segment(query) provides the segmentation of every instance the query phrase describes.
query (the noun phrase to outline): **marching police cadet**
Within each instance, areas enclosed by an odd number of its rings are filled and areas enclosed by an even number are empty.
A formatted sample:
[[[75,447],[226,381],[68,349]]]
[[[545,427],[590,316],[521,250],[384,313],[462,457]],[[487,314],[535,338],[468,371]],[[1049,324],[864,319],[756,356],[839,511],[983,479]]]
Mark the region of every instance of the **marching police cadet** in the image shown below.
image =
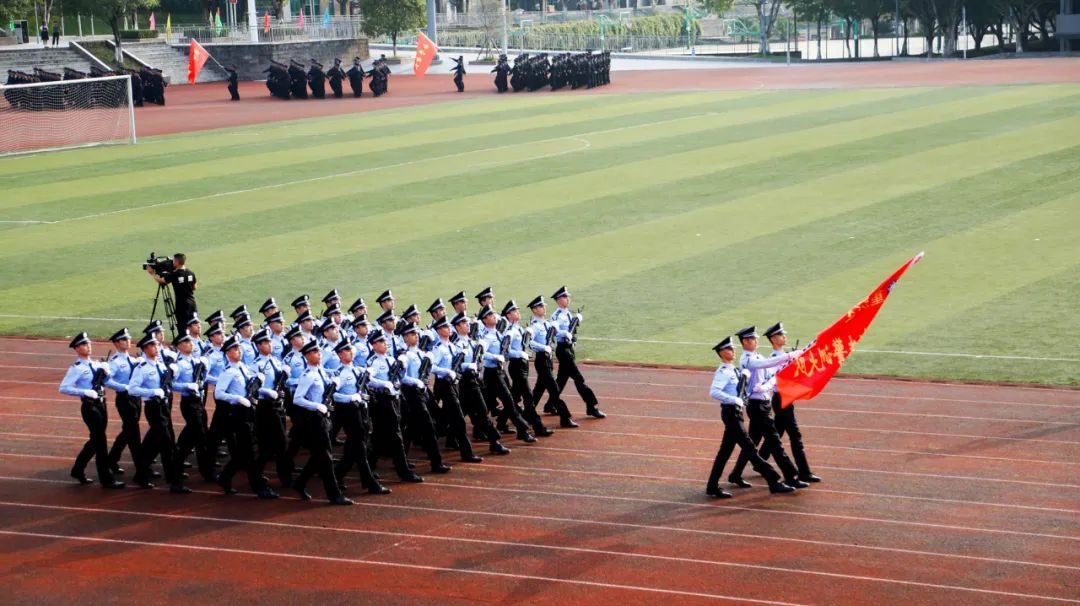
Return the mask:
[[[364,317],[366,321],[367,307],[364,298],[360,297],[349,306],[348,311],[351,315],[355,329],[355,323],[362,317]]]
[[[223,326],[225,320],[223,310],[220,309],[213,312],[207,317],[206,321],[208,326],[212,326],[216,324]]]
[[[383,311],[392,311],[395,306],[395,300],[391,291],[388,289],[381,293],[376,300],[377,303]]]
[[[221,348],[225,340],[224,328],[221,323],[212,324],[207,334],[210,345],[210,352],[206,356],[208,363],[208,369],[205,384],[204,406],[206,401],[213,401],[213,395],[218,379],[225,368],[227,361]],[[226,409],[215,404],[214,411],[211,417],[206,440],[207,444],[207,451],[213,456],[217,456],[219,447],[224,439],[224,433],[227,424]]]
[[[236,472],[242,470],[246,472],[251,490],[263,499],[277,498],[278,494],[268,487],[265,480],[256,468],[253,403],[248,396],[254,396],[252,386],[260,383],[260,379],[243,361],[239,337],[235,335],[225,341],[222,348],[228,361],[228,365],[219,378],[215,393],[216,406],[228,408],[227,416],[228,422],[227,441],[230,457],[218,477],[218,485],[230,496],[238,491],[232,487],[232,479]],[[258,396],[276,399],[276,393],[263,382],[257,392]]]
[[[459,366],[460,370],[458,378],[458,394],[463,410],[471,419],[475,438],[489,440],[491,454],[507,454],[511,451],[498,442],[501,436],[492,423],[481,387],[478,364],[476,353],[478,345],[469,337],[470,321],[463,312],[458,312],[451,321],[458,338],[453,343],[453,352],[455,356],[460,355],[462,361]]]
[[[494,295],[492,287],[488,286],[480,290],[475,296],[478,302],[478,305],[482,307],[485,306],[494,307]]]
[[[410,304],[405,310],[401,316],[398,326],[399,329],[404,329],[405,325],[410,324],[415,324],[419,325],[420,319],[420,313],[415,304]]]
[[[298,324],[300,316],[306,311],[310,311],[310,298],[308,294],[303,294],[292,301],[291,306],[292,306],[297,317],[293,324],[294,326]]]
[[[536,355],[534,366],[537,372],[537,380],[532,392],[531,397],[534,406],[538,405],[541,397],[546,393],[548,397],[544,407],[544,413],[559,414],[561,428],[578,428],[565,402],[560,398],[560,391],[553,370],[553,351],[548,339],[549,332],[557,332],[557,326],[546,318],[546,305],[541,294],[533,299],[528,305],[532,314],[531,324],[532,336],[529,346]]]
[[[766,359],[756,352],[758,341],[755,326],[750,326],[736,333],[741,342],[743,352],[739,367],[750,372],[747,381],[748,400],[745,405],[749,418],[749,436],[755,446],[760,439],[764,441],[762,447],[765,452],[772,456],[783,474],[786,484],[796,488],[805,488],[808,484],[799,480],[796,468],[784,450],[771,416],[771,406],[772,392],[767,370],[785,364],[794,358],[795,354],[786,354],[780,357]],[[757,454],[755,450],[743,449],[728,479],[731,484],[745,488],[750,487],[750,483],[742,479],[742,472],[751,454]]]
[[[301,420],[298,416],[302,409],[293,404],[293,396],[300,380],[307,369],[305,357],[301,352],[306,340],[299,326],[293,326],[286,335],[290,347],[281,360],[289,368],[289,377],[286,382],[285,407],[285,413],[292,422],[288,434],[286,455],[290,461],[294,461],[302,445],[300,438],[300,426]]]
[[[264,318],[268,318],[273,315],[279,312],[279,309],[273,296],[263,302],[258,311],[263,314]]]
[[[482,355],[484,394],[487,405],[493,416],[496,411],[496,401],[502,402],[502,409],[497,418],[497,428],[502,433],[508,433],[507,425],[508,421],[512,422],[516,429],[517,438],[528,443],[535,442],[535,438],[529,431],[528,427],[517,408],[512,395],[502,366],[506,361],[502,345],[502,336],[495,327],[497,316],[490,306],[484,305],[478,313],[478,319],[482,324],[479,338],[484,347]]]
[[[340,295],[337,289],[333,289],[327,293],[321,300],[326,307],[328,308],[332,306],[340,306]]]
[[[571,329],[572,319],[579,323],[584,319],[580,313],[573,314],[569,309],[571,295],[564,285],[552,295],[558,306],[551,319],[558,329],[557,337],[556,356],[559,362],[559,366],[556,380],[560,395],[568,380],[572,379],[576,389],[586,405],[586,414],[601,419],[607,417],[598,407],[598,401],[593,391],[586,385],[585,380],[576,363],[575,341],[576,337]]]
[[[235,327],[235,323],[237,323],[241,317],[245,316],[250,317],[250,314],[246,304],[241,304],[230,313],[230,317],[234,323],[234,329]]]
[[[372,404],[370,408],[373,426],[375,450],[373,459],[381,455],[392,457],[397,475],[405,482],[423,482],[423,478],[410,469],[406,456],[401,431],[401,422],[398,401],[399,391],[393,380],[391,372],[394,362],[388,355],[388,344],[386,334],[381,330],[374,330],[367,339],[374,352],[368,362],[369,388],[373,395]]]
[[[334,348],[341,340],[339,327],[333,322],[332,318],[326,317],[320,327],[320,332],[322,336],[320,344],[322,363],[324,367],[329,371],[337,370],[340,366],[339,358],[335,353]]]
[[[453,362],[456,350],[450,339],[452,327],[444,315],[431,324],[437,335],[437,339],[432,350],[432,371],[436,378],[434,386],[435,397],[441,402],[441,418],[446,428],[447,446],[459,449],[462,462],[482,462],[484,458],[474,455],[467,431],[464,415],[458,393],[458,375],[453,369]],[[510,451],[502,446],[496,438],[492,443],[493,453],[506,454]]]
[[[143,362],[133,370],[128,387],[129,394],[144,399],[145,412],[149,428],[142,441],[143,450],[142,455],[147,464],[160,454],[164,476],[170,487],[170,492],[184,494],[192,491],[182,483],[181,461],[176,458],[175,439],[171,416],[172,378],[175,372],[175,366],[166,364],[160,357],[160,345],[152,335],[146,335],[139,341],[138,346],[143,351]]]
[[[404,352],[404,343],[396,333],[397,327],[397,318],[393,313],[393,309],[387,309],[377,318],[376,322],[386,338],[388,342],[388,354],[392,359],[396,359],[399,354]]]
[[[271,348],[271,354],[280,361],[290,345],[285,337],[284,319],[280,311],[278,311],[266,318],[266,326],[270,332]]]
[[[227,88],[232,101],[236,101],[241,100],[238,91],[238,75],[235,65],[231,64],[225,67],[228,74],[228,84]]]
[[[310,67],[307,76],[309,86],[311,90],[312,97],[316,99],[325,99],[325,85],[326,75],[323,70],[323,65],[313,58],[310,61]]]
[[[87,333],[82,332],[70,342],[69,347],[75,350],[78,358],[68,369],[59,387],[61,393],[79,398],[81,402],[81,415],[89,431],[89,438],[77,456],[70,475],[83,485],[93,482],[85,474],[85,468],[91,458],[94,458],[102,488],[117,489],[125,486],[124,482],[117,481],[114,477],[108,452],[109,445],[106,437],[107,415],[103,386],[109,370],[107,365],[91,360],[92,343]]]
[[[508,89],[507,79],[511,68],[508,64],[506,54],[501,54],[498,59],[498,63],[492,71],[492,73],[496,73],[494,82],[498,92],[501,93],[505,93]]]
[[[148,336],[152,337],[158,342],[159,348],[159,355],[164,363],[169,364],[175,363],[177,354],[166,347],[165,335],[162,322],[159,320],[153,320],[145,327],[143,332],[144,336]]]
[[[197,357],[204,357],[208,353],[210,346],[208,342],[202,337],[202,325],[197,313],[193,313],[191,318],[187,321],[186,334],[192,337],[193,347],[193,355]]]
[[[795,415],[794,401],[785,408],[781,406],[781,396],[775,389],[775,376],[782,366],[767,370],[772,392],[771,403],[775,418],[774,424],[778,435],[781,439],[786,432],[788,434],[792,457],[798,471],[798,479],[804,482],[811,483],[821,482],[820,478],[812,473],[806,457],[802,436]],[[770,358],[789,357],[783,349],[787,342],[787,336],[782,323],[778,322],[766,330],[764,334],[769,341],[773,348]],[[769,450],[763,445],[759,453],[766,461],[769,456]]]
[[[249,315],[245,313],[235,317],[234,330],[237,337],[237,341],[242,353],[242,362],[250,368],[253,367],[256,355],[254,346],[251,341],[251,338],[254,333],[255,327]]]
[[[208,425],[203,397],[205,374],[210,369],[208,360],[194,354],[194,344],[189,334],[177,337],[172,343],[179,353],[176,365],[177,369],[172,382],[173,391],[180,396],[179,404],[185,424],[177,439],[176,458],[182,463],[194,451],[198,468],[204,480],[212,482],[217,480],[214,470],[214,457],[207,447]]]
[[[330,505],[352,505],[353,501],[342,495],[332,464],[329,409],[323,402],[326,389],[335,388],[335,384],[321,365],[321,351],[314,340],[308,340],[301,349],[307,368],[298,383],[293,399],[297,408],[296,417],[298,438],[310,450],[310,457],[292,487],[303,500],[310,500],[311,496],[306,490],[306,482],[316,473],[321,477]]]
[[[341,68],[342,63],[340,58],[334,58],[334,66],[326,73],[330,87],[335,98],[343,98],[343,93],[342,82],[345,76],[345,72]]]
[[[363,80],[365,72],[361,65],[361,61],[359,57],[354,57],[352,67],[346,73],[349,80],[350,87],[353,92],[354,97],[358,98],[362,96],[363,84]]]
[[[451,68],[451,71],[454,75],[453,81],[459,93],[464,91],[464,86],[463,77],[466,73],[466,72],[463,62],[463,56],[459,56],[457,59],[451,58],[455,63],[454,67]]]
[[[355,318],[352,326],[355,337],[353,344],[354,352],[354,360],[353,364],[363,368],[367,368],[368,360],[373,351],[367,341],[371,326],[367,321],[366,315],[361,315]]]
[[[459,313],[467,315],[467,310],[468,300],[464,291],[460,291],[449,298],[448,302],[454,310],[455,314]]]
[[[737,444],[740,448],[742,454],[749,453],[748,458],[754,469],[767,480],[771,493],[786,493],[796,490],[782,482],[778,473],[759,456],[743,424],[742,410],[745,403],[740,394],[740,386],[745,380],[745,374],[734,365],[735,352],[730,336],[723,339],[713,348],[722,361],[714,375],[710,388],[710,396],[721,403],[721,415],[725,428],[720,448],[714,461],[706,487],[706,494],[718,498],[731,498],[731,494],[721,489],[719,483],[725,465]]]
[[[143,468],[147,463],[142,460],[140,449],[141,436],[139,423],[142,405],[141,400],[127,393],[127,386],[132,372],[140,360],[130,354],[131,344],[131,336],[126,327],[110,336],[110,341],[117,352],[108,360],[109,374],[104,384],[116,393],[114,404],[122,422],[122,427],[109,452],[110,469],[115,476],[124,472],[119,466],[119,459],[125,447],[129,449],[136,471],[136,477],[149,479],[149,472]]]
[[[309,310],[305,310],[294,320],[294,325],[300,329],[305,341],[312,340],[316,340],[315,331],[315,320]]]
[[[443,464],[442,458],[436,435],[434,422],[428,408],[428,386],[420,375],[420,368],[428,355],[418,349],[419,328],[415,324],[410,324],[402,330],[401,335],[407,348],[402,354],[403,373],[401,377],[403,409],[402,413],[413,441],[419,443],[428,455],[432,472],[441,474],[451,472],[451,467]]]
[[[292,482],[293,462],[292,458],[286,456],[285,405],[287,387],[285,385],[290,375],[290,368],[273,355],[273,335],[265,329],[255,334],[253,338],[258,354],[255,364],[257,372],[262,375],[264,382],[259,394],[254,415],[254,425],[258,454],[255,464],[255,472],[261,476],[267,463],[274,460],[281,487],[290,487]]]
[[[511,382],[511,392],[515,400],[520,400],[523,411],[523,418],[532,426],[534,434],[539,437],[544,437],[552,435],[552,431],[545,427],[536,410],[537,401],[532,398],[532,394],[528,383],[529,367],[529,343],[531,339],[530,333],[520,325],[520,311],[514,300],[510,299],[504,307],[501,314],[507,323],[507,328],[503,335],[510,335],[509,347],[504,355],[508,358],[507,369]]]
[[[421,350],[430,352],[439,338],[433,325],[440,319],[446,317],[446,308],[441,298],[438,298],[428,306],[427,311],[432,319],[427,329],[421,330],[421,341],[420,346]]]
[[[304,99],[308,99],[307,87],[308,81],[308,77],[303,68],[303,64],[291,58],[288,70],[290,81],[290,88],[293,98]]]
[[[335,346],[335,352],[341,365],[336,377],[337,388],[333,395],[334,405],[333,415],[335,422],[345,430],[346,437],[343,456],[334,469],[341,491],[345,489],[345,477],[354,465],[358,468],[362,485],[371,494],[390,494],[391,490],[381,485],[374,476],[369,463],[367,424],[364,419],[369,414],[366,399],[359,386],[366,373],[365,369],[354,364],[355,349],[351,340],[344,339]]]

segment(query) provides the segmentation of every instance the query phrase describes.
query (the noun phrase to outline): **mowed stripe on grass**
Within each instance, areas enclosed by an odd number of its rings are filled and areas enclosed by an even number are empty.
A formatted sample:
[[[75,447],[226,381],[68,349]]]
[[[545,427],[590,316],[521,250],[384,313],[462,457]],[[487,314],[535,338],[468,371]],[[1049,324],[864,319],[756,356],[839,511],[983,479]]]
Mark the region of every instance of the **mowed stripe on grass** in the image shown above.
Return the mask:
[[[805,335],[820,328],[869,289],[881,268],[925,247],[931,255],[919,272],[936,272],[894,317],[877,345],[908,347],[928,322],[948,323],[1019,289],[1069,271],[1078,257],[1072,247],[1050,242],[1050,258],[1039,270],[992,285],[964,282],[980,291],[961,305],[951,292],[948,309],[920,312],[955,271],[974,271],[968,261],[927,269],[933,259],[964,254],[978,259],[981,246],[1001,261],[993,238],[959,239],[937,251],[927,242],[952,242],[951,231],[1016,228],[1006,240],[1012,245],[1049,224],[1069,225],[1075,202],[1055,180],[1069,178],[1058,167],[1076,160],[1080,86],[598,96],[595,102],[529,103],[543,112],[537,118],[500,110],[491,122],[479,119],[479,104],[454,104],[435,109],[466,122],[435,127],[432,109],[393,110],[383,120],[347,121],[335,134],[332,119],[271,126],[251,153],[222,133],[169,137],[169,146],[210,149],[210,159],[176,158],[176,149],[160,155],[160,188],[145,168],[157,149],[137,161],[140,173],[76,176],[51,191],[28,183],[1,204],[5,219],[18,212],[53,213],[51,220],[121,211],[119,214],[4,230],[8,244],[0,246],[0,314],[137,318],[145,313],[152,284],[134,273],[145,250],[183,249],[199,261],[202,309],[228,306],[273,296],[340,287],[348,296],[369,295],[390,285],[403,301],[425,302],[459,288],[495,284],[501,300],[529,297],[566,282],[590,305],[589,335],[696,342],[704,330],[777,316],[805,327]],[[831,224],[857,225],[888,229],[887,209],[911,210],[928,226],[923,234],[910,221],[899,223],[902,236],[839,246],[834,251],[800,250],[800,232],[808,245],[826,243]],[[711,363],[702,353],[683,347],[582,342],[582,354],[616,360]],[[1014,193],[983,205],[976,195],[960,196],[983,178],[991,182],[1024,167],[1046,177],[1045,182],[1015,173],[1047,202],[1041,213]],[[58,334],[78,329],[111,330],[111,323],[41,322],[0,316],[0,332]],[[788,297],[775,295],[776,288],[734,290],[724,282],[724,275],[770,276],[776,272]],[[97,153],[131,154],[134,147],[41,156],[45,160],[103,162]],[[626,297],[671,321],[636,323]],[[784,257],[797,262],[777,272],[767,250],[784,234]],[[722,299],[722,310],[680,309],[679,293],[694,302]],[[905,362],[874,357],[875,371],[910,374]],[[919,367],[918,375],[960,378],[949,365]],[[1061,370],[1032,373],[1029,379],[1061,382]],[[718,264],[717,280],[702,279],[702,261]],[[302,130],[308,125],[327,145],[312,145]],[[237,186],[269,181],[272,186],[241,193]],[[196,190],[190,201],[171,197],[181,187]],[[722,268],[727,257],[739,258],[738,268]],[[437,151],[433,157],[416,157],[426,145]],[[81,250],[93,258],[82,267],[76,261]],[[109,297],[70,295],[105,290]]]

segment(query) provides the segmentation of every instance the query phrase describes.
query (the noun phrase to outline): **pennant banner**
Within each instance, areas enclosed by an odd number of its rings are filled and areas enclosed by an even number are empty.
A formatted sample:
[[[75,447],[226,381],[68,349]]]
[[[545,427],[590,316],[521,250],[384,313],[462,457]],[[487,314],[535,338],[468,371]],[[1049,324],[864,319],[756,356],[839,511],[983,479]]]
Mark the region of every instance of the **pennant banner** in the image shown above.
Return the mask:
[[[268,10],[264,15],[263,26],[263,32],[268,34],[271,30],[271,20],[270,15]]]
[[[149,19],[149,29],[154,30],[156,30],[156,21],[155,14],[152,12]]]
[[[166,36],[167,40],[171,39],[172,32],[171,27],[171,13],[167,14],[166,29]]]
[[[223,26],[221,19],[220,12],[220,8],[218,8],[214,19],[215,34],[219,36],[222,32]]]
[[[303,8],[301,8],[300,13],[298,24],[299,29],[303,29],[305,25],[305,21],[304,12]]]
[[[190,43],[189,52],[188,82],[194,84],[199,73],[210,56],[205,49],[196,40],[192,39]]]
[[[433,59],[438,52],[437,46],[421,31],[418,33],[417,46],[413,64],[413,70],[416,77],[421,78],[425,75]]]
[[[907,270],[922,259],[924,253],[920,252],[898,269],[865,298],[818,335],[814,341],[799,356],[776,374],[776,388],[781,397],[783,407],[789,406],[793,401],[811,399],[821,392],[843,363],[853,352],[855,347],[891,292],[894,285]]]

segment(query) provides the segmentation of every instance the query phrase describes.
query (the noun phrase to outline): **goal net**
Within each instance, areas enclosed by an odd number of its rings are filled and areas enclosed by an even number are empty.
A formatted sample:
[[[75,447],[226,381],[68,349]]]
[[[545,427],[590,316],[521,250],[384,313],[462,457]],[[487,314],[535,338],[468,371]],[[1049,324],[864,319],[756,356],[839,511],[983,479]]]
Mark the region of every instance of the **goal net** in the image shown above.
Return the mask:
[[[130,76],[114,76],[22,84],[0,85],[0,155],[114,143],[136,143]]]

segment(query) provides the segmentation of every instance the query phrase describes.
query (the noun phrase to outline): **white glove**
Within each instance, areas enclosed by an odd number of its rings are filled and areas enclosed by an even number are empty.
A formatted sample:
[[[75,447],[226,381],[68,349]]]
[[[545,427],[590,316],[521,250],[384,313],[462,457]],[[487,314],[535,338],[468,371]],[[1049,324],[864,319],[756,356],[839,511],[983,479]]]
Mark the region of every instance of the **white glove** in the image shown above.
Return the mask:
[[[750,371],[747,369],[742,369],[740,372],[743,377],[748,378],[750,377]]]
[[[153,390],[153,397],[160,398],[164,398],[165,394],[164,390],[160,389],[157,389]]]
[[[736,405],[741,407],[744,406],[744,400],[741,398],[736,397]]]
[[[407,361],[407,357],[403,354],[397,358],[397,360],[402,366],[406,365]]]
[[[453,381],[457,379],[457,375],[458,374],[453,371],[448,371],[445,377],[451,381]]]
[[[580,313],[575,314],[579,324],[583,321],[583,315]]]
[[[87,390],[83,390],[83,397],[92,399],[96,399],[100,396],[95,390],[89,389],[85,389]]]
[[[322,404],[317,404],[314,410],[322,414],[327,414],[328,410],[326,406]]]
[[[506,359],[503,355],[498,355],[494,357],[499,364],[505,363]]]
[[[552,352],[552,348],[548,345],[543,345],[543,350],[545,353],[550,355]]]
[[[361,403],[363,402],[363,398],[362,394],[357,393],[359,394],[354,394],[350,397],[350,401],[353,403]]]
[[[178,367],[175,363],[171,363],[166,366],[173,372],[174,376],[178,371]]]
[[[272,389],[266,389],[264,393],[266,394],[269,399],[273,399],[275,400],[279,398],[277,391]]]
[[[797,350],[799,351],[794,351],[787,353],[787,357],[788,361],[792,361],[796,359],[802,352],[802,350]]]
[[[395,388],[391,388],[390,390],[389,388],[389,393],[391,396],[395,396],[395,397],[399,395],[399,391]]]
[[[251,404],[249,400],[245,397],[241,397],[237,400],[237,404],[238,404],[247,408],[251,408]]]
[[[199,385],[196,383],[186,383],[185,385],[184,383],[184,388],[189,391],[194,392],[199,390]]]

